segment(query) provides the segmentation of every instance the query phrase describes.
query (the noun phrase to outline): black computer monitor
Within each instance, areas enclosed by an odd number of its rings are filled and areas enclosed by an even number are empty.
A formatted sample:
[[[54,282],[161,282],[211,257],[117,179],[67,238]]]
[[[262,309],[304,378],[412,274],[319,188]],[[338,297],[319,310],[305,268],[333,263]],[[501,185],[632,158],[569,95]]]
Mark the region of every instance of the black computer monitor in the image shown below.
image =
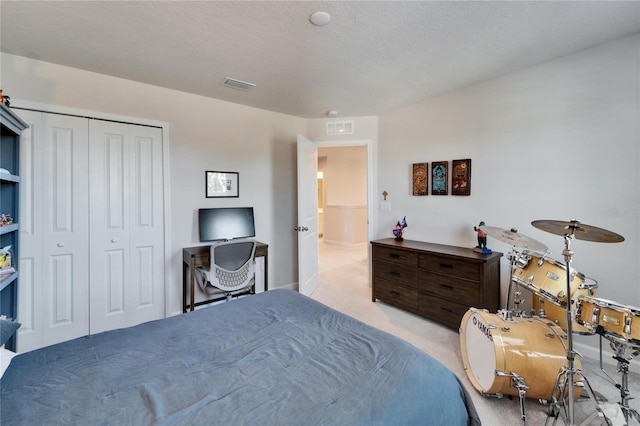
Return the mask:
[[[199,209],[198,213],[199,223],[199,237],[201,242],[220,241],[229,240],[239,238],[248,238],[255,237],[255,228],[253,207],[233,207],[229,208],[211,208]]]

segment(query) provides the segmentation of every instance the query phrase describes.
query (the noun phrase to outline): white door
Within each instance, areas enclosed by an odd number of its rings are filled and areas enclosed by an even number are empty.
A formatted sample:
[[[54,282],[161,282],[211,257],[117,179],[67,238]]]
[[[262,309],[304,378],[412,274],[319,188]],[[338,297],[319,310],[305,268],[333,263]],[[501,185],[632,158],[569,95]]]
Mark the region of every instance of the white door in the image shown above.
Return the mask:
[[[164,236],[162,158],[162,134],[159,128],[93,120],[90,126],[89,146],[90,214],[90,247],[91,261],[90,284],[90,333],[94,333],[120,327],[125,327],[164,317]]]
[[[19,116],[31,127],[23,134],[21,149],[21,193],[20,234],[21,241],[20,260],[19,317],[22,326],[19,331],[18,350],[22,352],[82,336],[89,333],[88,281],[89,277],[88,223],[87,139],[88,135],[88,124],[86,119],[75,117],[26,111],[18,111]]]
[[[318,209],[317,202],[317,148],[315,144],[299,134],[297,140],[298,218],[296,228],[298,236],[298,274],[299,292],[308,296],[318,287],[318,237],[317,232],[318,220],[317,213]]]

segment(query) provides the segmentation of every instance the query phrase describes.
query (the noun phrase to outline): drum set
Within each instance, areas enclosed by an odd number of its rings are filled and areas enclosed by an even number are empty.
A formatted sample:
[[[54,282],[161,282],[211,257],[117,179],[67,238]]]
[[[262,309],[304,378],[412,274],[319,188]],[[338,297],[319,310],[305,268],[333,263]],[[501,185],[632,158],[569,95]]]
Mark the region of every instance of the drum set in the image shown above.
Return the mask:
[[[564,221],[539,220],[531,222],[534,227],[564,238],[563,262],[550,257],[547,246],[512,229],[484,226],[480,227],[487,235],[514,246],[507,257],[511,265],[511,275],[504,307],[495,314],[482,309],[470,308],[463,317],[460,326],[460,342],[464,368],[471,383],[483,395],[499,397],[510,395],[520,397],[521,420],[526,423],[525,398],[535,398],[549,404],[548,421],[554,424],[561,415],[566,424],[574,425],[574,407],[584,390],[596,408],[584,424],[598,417],[610,424],[582,370],[580,355],[573,349],[573,334],[600,335],[601,370],[602,366],[602,337],[609,341],[622,378],[620,385],[607,376],[620,391],[621,399],[619,406],[627,423],[632,416],[640,423],[640,414],[629,406],[628,372],[630,359],[640,354],[640,310],[595,297],[599,283],[571,267],[573,253],[570,247],[572,239],[606,243],[624,242],[623,236],[604,229],[582,224],[578,220]],[[532,292],[533,308],[528,312],[522,311],[521,286]],[[624,356],[627,349],[634,351],[628,356]]]

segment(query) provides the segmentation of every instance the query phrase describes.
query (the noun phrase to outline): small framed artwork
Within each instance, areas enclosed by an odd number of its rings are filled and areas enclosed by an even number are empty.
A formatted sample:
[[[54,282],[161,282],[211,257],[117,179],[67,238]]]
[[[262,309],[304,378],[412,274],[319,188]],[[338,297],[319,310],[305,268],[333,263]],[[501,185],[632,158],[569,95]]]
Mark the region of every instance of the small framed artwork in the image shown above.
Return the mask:
[[[206,198],[224,198],[239,197],[239,173],[235,172],[206,171]]]
[[[461,160],[452,160],[452,195],[457,195],[468,196],[471,192],[471,159],[465,159]]]
[[[413,192],[412,192],[414,196],[424,196],[428,195],[428,163],[414,163],[412,169],[412,182]]]
[[[448,161],[440,161],[438,162],[432,162],[431,171],[431,191],[432,195],[448,195]]]

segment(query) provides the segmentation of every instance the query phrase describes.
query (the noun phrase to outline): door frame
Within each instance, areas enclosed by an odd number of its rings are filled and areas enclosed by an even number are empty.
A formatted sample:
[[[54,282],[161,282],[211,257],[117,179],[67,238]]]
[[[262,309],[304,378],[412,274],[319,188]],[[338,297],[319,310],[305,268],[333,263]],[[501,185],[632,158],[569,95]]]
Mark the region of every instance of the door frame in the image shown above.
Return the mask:
[[[375,194],[377,191],[376,182],[377,170],[376,166],[377,162],[375,152],[376,154],[374,139],[359,139],[357,140],[323,141],[313,141],[318,148],[339,147],[364,146],[367,148],[367,240],[371,241],[375,232],[377,221],[377,210],[375,207]],[[369,265],[371,261],[370,248],[369,246],[368,253]]]
[[[175,286],[168,285],[173,277],[171,263],[171,226],[170,175],[170,166],[169,162],[170,152],[169,123],[161,121],[88,110],[66,107],[16,99],[12,99],[12,109],[18,110],[23,109],[55,114],[59,114],[106,120],[137,125],[156,127],[161,129],[163,145],[162,152],[163,182],[163,194],[164,222],[163,226],[164,254],[164,314],[165,319],[171,311],[171,302],[174,298],[169,289],[173,290]]]

